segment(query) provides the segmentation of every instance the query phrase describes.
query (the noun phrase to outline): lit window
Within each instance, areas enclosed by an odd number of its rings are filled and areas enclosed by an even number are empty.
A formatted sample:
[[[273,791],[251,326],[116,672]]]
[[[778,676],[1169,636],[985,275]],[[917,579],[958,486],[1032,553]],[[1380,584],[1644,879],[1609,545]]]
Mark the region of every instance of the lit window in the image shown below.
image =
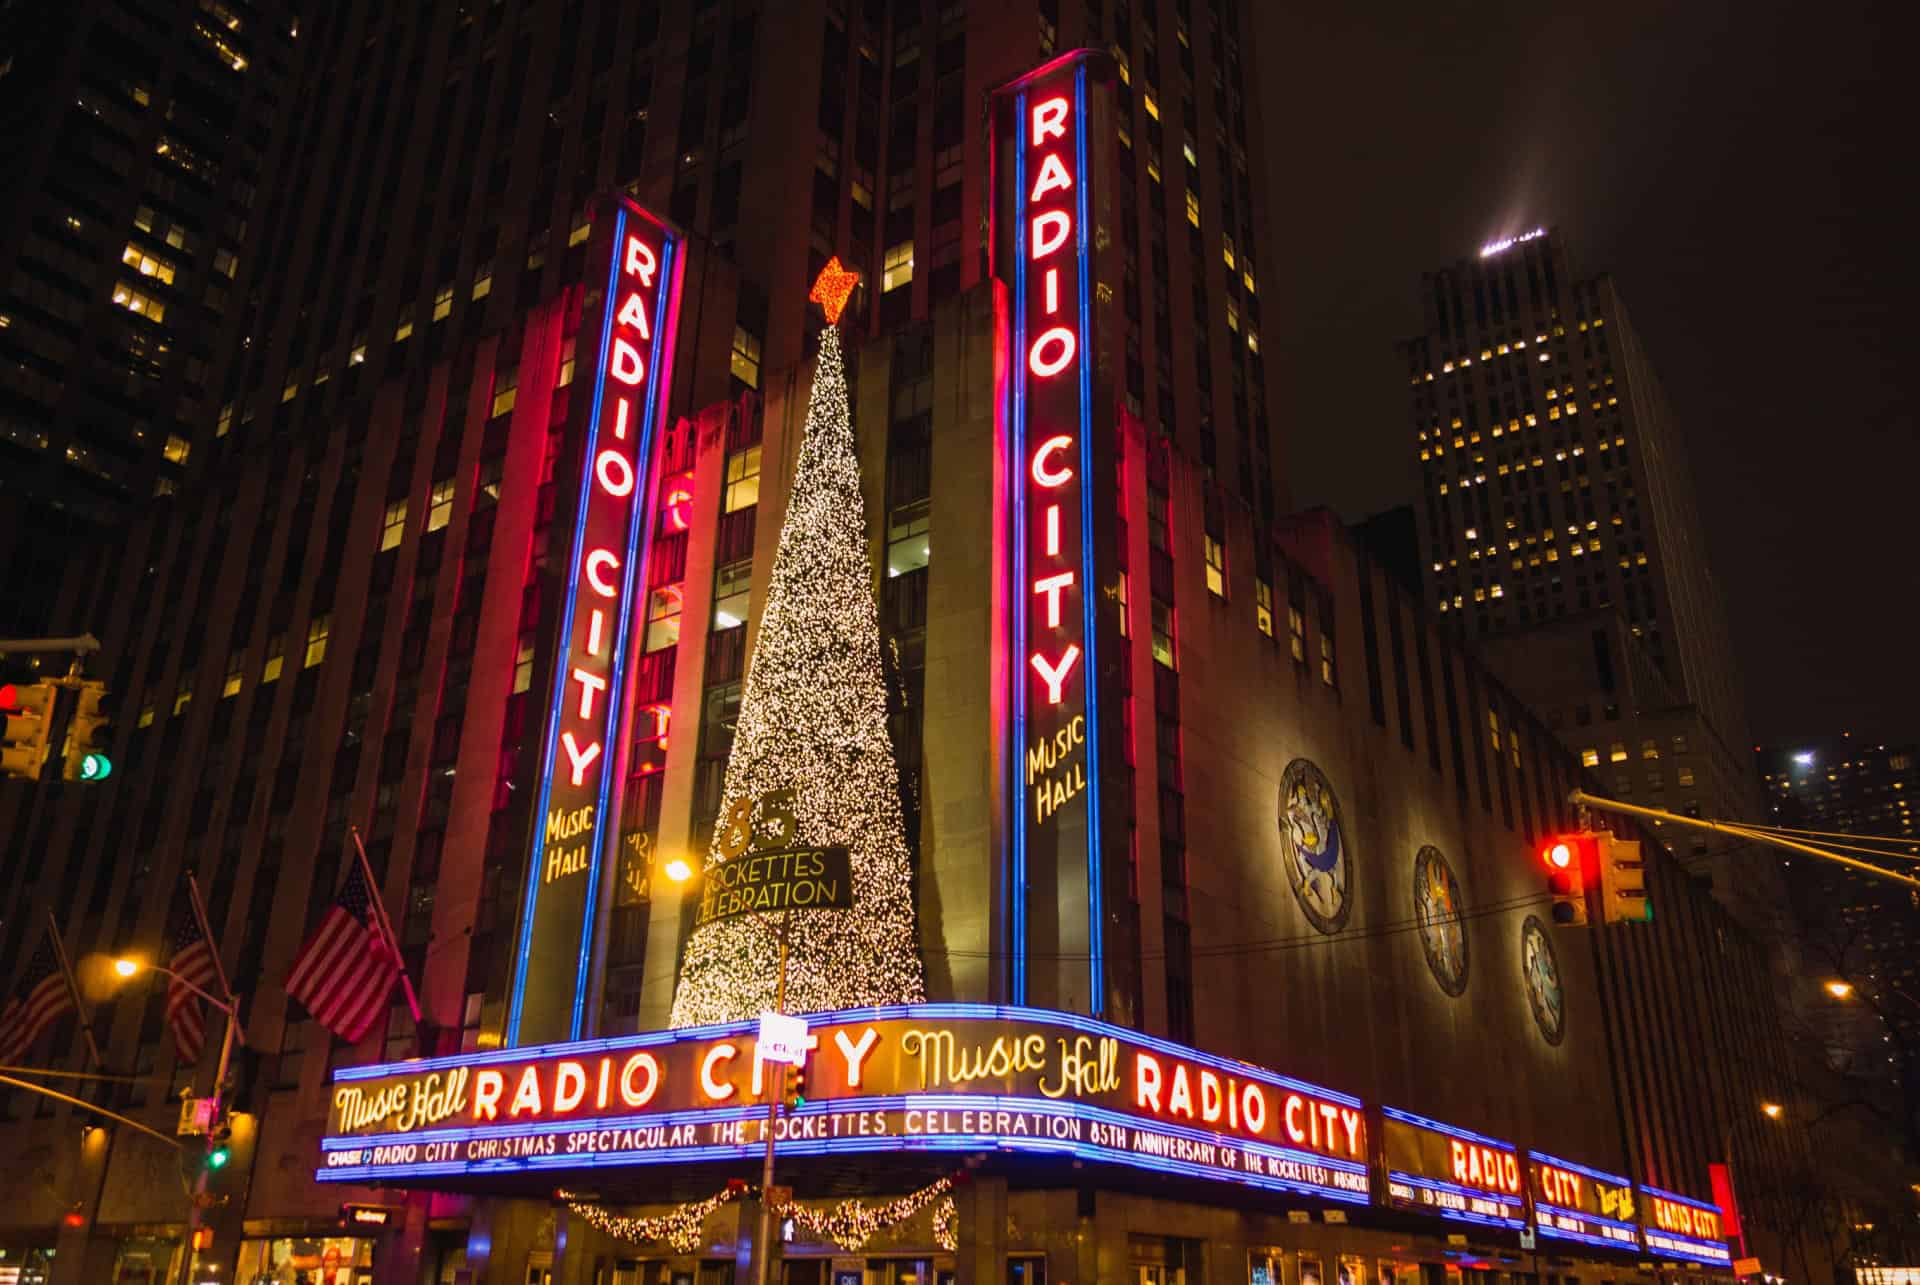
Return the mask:
[[[357,342],[350,350],[348,362],[350,366],[364,364],[366,357],[366,346],[364,342]]]
[[[1171,669],[1177,669],[1176,616],[1174,607],[1150,596],[1152,627],[1152,650],[1154,662]]]
[[[1297,606],[1289,604],[1288,615],[1291,654],[1294,660],[1302,665],[1306,664],[1306,649],[1303,611]]]
[[[223,249],[216,249],[213,258],[213,266],[214,270],[230,279],[234,278],[237,272],[237,257],[230,251]]]
[[[1584,767],[1597,767],[1599,763],[1599,754],[1597,748],[1588,747],[1581,751],[1581,762]]]
[[[886,293],[910,283],[913,275],[913,242],[909,240],[892,246],[886,251],[883,263],[882,292]]]
[[[1197,228],[1200,224],[1200,206],[1197,193],[1189,188],[1185,197],[1187,217],[1191,225]]]
[[[1226,305],[1226,317],[1229,330],[1237,334],[1240,329],[1240,320],[1238,307],[1234,300],[1229,298]]]
[[[1191,141],[1185,141],[1183,145],[1183,152],[1186,162],[1190,167],[1197,168],[1198,163],[1196,151]]]
[[[1660,753],[1657,740],[1651,738],[1643,740],[1642,753],[1643,759],[1650,760],[1656,760],[1660,757]]]
[[[713,618],[712,629],[717,632],[732,629],[745,624],[749,613],[752,570],[751,558],[717,567],[715,575]]]
[[[1682,787],[1692,787],[1695,783],[1694,771],[1691,767],[1681,766],[1676,769],[1677,784]]]
[[[648,604],[648,615],[643,648],[648,653],[674,646],[679,641],[683,593],[679,585],[668,585],[651,591]]]
[[[930,561],[930,500],[923,499],[895,508],[889,521],[886,565],[889,578],[926,567]]]
[[[1622,742],[1613,742],[1610,748],[1609,755],[1609,761],[1614,763],[1627,762],[1629,757],[1626,745]]]
[[[133,313],[156,323],[165,319],[165,305],[160,300],[142,293],[123,283],[115,286],[112,301]]]
[[[216,437],[226,437],[231,430],[234,413],[234,407],[232,403],[226,403],[221,409],[216,424]]]
[[[155,716],[155,707],[150,703],[141,707],[137,717],[137,727],[144,728],[149,726],[153,723]]]
[[[1274,635],[1273,606],[1273,589],[1267,581],[1256,578],[1255,582],[1256,592],[1256,623],[1261,633],[1270,638]]]
[[[238,695],[243,685],[242,669],[244,662],[244,652],[235,651],[230,654],[221,694],[223,699]]]
[[[1203,539],[1203,549],[1206,572],[1206,583],[1209,592],[1219,597],[1225,597],[1225,557],[1223,544],[1211,535],[1205,535]]]
[[[757,444],[734,453],[727,458],[722,512],[729,513],[757,504],[761,469],[761,447]]]
[[[517,381],[517,366],[506,366],[496,369],[491,402],[490,417],[497,417],[511,412],[516,404]]]
[[[295,398],[301,389],[297,378],[288,382],[283,386],[282,403],[289,402]]]
[[[451,285],[441,287],[436,293],[433,305],[432,320],[436,322],[446,319],[451,314],[451,308],[453,289]]]
[[[560,365],[555,387],[567,387],[572,383],[576,372],[576,362],[577,342],[576,338],[568,338],[563,341]]]
[[[531,690],[536,646],[532,635],[522,635],[517,645],[512,691],[516,694]]]
[[[321,663],[325,657],[330,626],[330,613],[322,613],[310,622],[303,662],[303,668],[311,668]]]
[[[156,279],[165,284],[174,284],[176,274],[175,264],[145,252],[130,242],[123,251],[123,264],[136,270],[142,275]]]
[[[1248,348],[1251,353],[1258,354],[1260,350],[1259,343],[1259,338],[1257,332],[1250,328],[1246,332],[1246,336]]]
[[[581,244],[588,240],[591,234],[591,221],[584,217],[575,224],[570,231],[568,243],[569,247]]]
[[[1329,633],[1323,628],[1320,638],[1321,668],[1321,676],[1324,684],[1330,687],[1336,686],[1334,643]]]
[[[285,642],[284,634],[276,634],[268,639],[261,681],[263,685],[276,681],[282,672]]]
[[[389,503],[386,507],[379,550],[383,552],[397,548],[402,542],[408,506],[406,499],[402,499]]]
[[[409,338],[413,331],[414,326],[411,307],[402,312],[396,326],[394,337],[395,342],[403,341]]]
[[[177,717],[189,706],[193,693],[193,683],[191,675],[183,675],[179,678],[172,710],[173,715]]]
[[[451,519],[456,488],[456,480],[449,478],[434,482],[430,495],[426,528],[427,532],[439,531],[447,526]]]
[[[1160,117],[1156,98],[1151,92],[1143,93],[1143,105],[1148,117],[1157,121]]]
[[[169,434],[163,447],[163,458],[173,464],[184,464],[188,459],[191,447],[189,441],[174,434]]]
[[[741,326],[735,325],[731,357],[731,374],[749,388],[757,389],[760,381],[761,343],[760,338]]]
[[[1131,638],[1130,611],[1130,580],[1127,572],[1117,572],[1115,596],[1118,613],[1120,637]]]
[[[1222,233],[1222,253],[1225,266],[1230,270],[1234,269],[1236,265],[1235,250],[1233,241],[1230,235]]]
[[[1488,713],[1489,736],[1491,748],[1497,752],[1501,747],[1500,726],[1497,712],[1489,708]]]
[[[476,301],[487,297],[491,290],[491,264],[477,268],[471,291],[471,298]]]

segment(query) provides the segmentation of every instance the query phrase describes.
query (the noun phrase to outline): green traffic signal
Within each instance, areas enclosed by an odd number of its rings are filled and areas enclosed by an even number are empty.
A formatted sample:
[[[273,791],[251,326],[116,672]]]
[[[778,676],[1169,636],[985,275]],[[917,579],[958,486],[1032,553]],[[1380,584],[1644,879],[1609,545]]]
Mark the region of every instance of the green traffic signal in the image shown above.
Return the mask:
[[[81,760],[80,779],[84,781],[101,781],[110,776],[112,769],[112,762],[106,755],[91,752],[84,755]]]
[[[231,1157],[230,1149],[223,1145],[210,1149],[207,1155],[206,1163],[208,1170],[218,1170],[224,1168],[228,1163]]]

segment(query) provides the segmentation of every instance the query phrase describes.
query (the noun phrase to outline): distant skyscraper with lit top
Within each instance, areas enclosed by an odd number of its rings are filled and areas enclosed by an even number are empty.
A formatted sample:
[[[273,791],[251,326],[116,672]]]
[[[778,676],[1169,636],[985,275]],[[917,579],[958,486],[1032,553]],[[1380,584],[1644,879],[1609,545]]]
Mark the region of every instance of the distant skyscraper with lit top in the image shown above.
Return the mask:
[[[1747,724],[1720,593],[1712,575],[1680,426],[1610,276],[1576,276],[1556,232],[1536,229],[1490,242],[1475,255],[1422,277],[1424,332],[1399,344],[1409,384],[1409,447],[1419,461],[1418,535],[1428,595],[1436,608],[1485,645],[1498,668],[1592,771],[1605,792],[1656,807],[1699,815],[1753,816],[1758,803],[1746,765]],[[1709,848],[1675,836],[1675,849],[1703,857]]]

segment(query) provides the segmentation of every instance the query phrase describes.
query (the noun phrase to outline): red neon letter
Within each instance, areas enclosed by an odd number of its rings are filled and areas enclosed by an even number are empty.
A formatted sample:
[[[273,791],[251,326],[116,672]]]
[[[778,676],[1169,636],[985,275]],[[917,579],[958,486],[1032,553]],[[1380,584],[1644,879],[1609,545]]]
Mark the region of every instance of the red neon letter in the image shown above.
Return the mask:
[[[1073,181],[1058,154],[1049,154],[1042,163],[1034,186],[1029,197],[1030,202],[1038,203],[1049,191],[1071,189]]]
[[[1044,657],[1037,653],[1030,657],[1030,664],[1048,685],[1048,704],[1060,704],[1062,697],[1062,688],[1065,680],[1077,663],[1080,653],[1077,645],[1069,644],[1058,663],[1050,665]]]
[[[616,588],[613,584],[602,580],[600,568],[614,569],[619,567],[621,561],[614,553],[605,549],[597,549],[588,555],[584,563],[585,576],[593,590],[602,596],[610,598],[615,596]]]
[[[1030,470],[1034,481],[1040,486],[1048,489],[1059,487],[1074,477],[1071,467],[1063,467],[1056,470],[1048,467],[1047,460],[1053,455],[1068,449],[1074,444],[1071,436],[1059,435],[1043,441],[1034,454]]]
[[[1050,556],[1057,556],[1059,552],[1059,528],[1060,506],[1056,504],[1047,506],[1045,524],[1045,551]]]
[[[620,1077],[620,1091],[623,1102],[628,1106],[636,1108],[646,1105],[655,1094],[659,1081],[659,1068],[654,1056],[645,1052],[639,1052],[630,1057],[624,1065]],[[644,1073],[644,1087],[636,1087],[636,1074]]]
[[[1168,1115],[1183,1115],[1191,1119],[1194,1113],[1189,1079],[1186,1067],[1177,1062],[1168,1099]]]
[[[596,477],[602,489],[614,498],[622,498],[632,493],[635,483],[634,471],[631,463],[615,449],[609,448],[602,451],[596,459]]]
[[[1145,1108],[1149,1108],[1157,1113],[1161,1110],[1160,1098],[1162,1075],[1157,1059],[1146,1053],[1136,1053],[1136,1105]]]
[[[877,1031],[869,1026],[857,1042],[850,1039],[845,1031],[835,1032],[835,1042],[845,1059],[848,1088],[861,1088],[864,1062],[877,1042]]]
[[[1072,220],[1066,211],[1057,209],[1043,212],[1032,217],[1030,259],[1036,262],[1048,256],[1065,244],[1072,230]]]
[[[616,415],[614,429],[616,439],[624,441],[627,437],[629,415],[630,411],[630,401],[626,396],[616,395]]]
[[[1342,1109],[1340,1117],[1347,1139],[1348,1154],[1357,1158],[1361,1155],[1360,1134],[1362,1119],[1360,1111],[1349,1109]]]
[[[535,1067],[530,1065],[525,1068],[508,1111],[509,1117],[516,1117],[524,1112],[536,1116],[542,1113],[542,1101]]]
[[[599,607],[591,608],[589,619],[589,630],[586,650],[588,655],[597,656],[601,653],[604,624],[604,612]]]
[[[1242,1091],[1241,1104],[1241,1113],[1249,1131],[1257,1134],[1263,1131],[1267,1116],[1267,1106],[1264,1094],[1257,1085],[1249,1083]]]
[[[1469,1170],[1467,1153],[1461,1142],[1457,1140],[1450,1140],[1450,1145],[1452,1172],[1455,1180],[1464,1183],[1468,1180]]]
[[[553,1106],[555,1113],[562,1113],[575,1109],[584,1098],[587,1086],[585,1071],[580,1063],[569,1060],[557,1064]]]
[[[624,338],[616,338],[613,342],[611,351],[610,372],[612,377],[630,386],[638,385],[644,377],[645,371],[644,363],[637,349]]]
[[[1203,1070],[1200,1074],[1201,1100],[1201,1113],[1203,1120],[1210,1123],[1219,1121],[1222,1110],[1222,1097],[1220,1081],[1217,1075],[1210,1071]]]
[[[716,1063],[730,1062],[736,1057],[737,1050],[734,1044],[722,1041],[709,1050],[701,1064],[700,1076],[702,1088],[712,1101],[723,1101],[733,1096],[736,1090],[733,1084],[716,1080],[713,1075]]]
[[[638,275],[643,286],[651,286],[657,266],[657,260],[652,250],[637,237],[629,237],[623,267],[624,272]]]
[[[1058,294],[1058,284],[1059,272],[1058,268],[1049,268],[1044,275],[1044,295],[1045,303],[1044,310],[1047,315],[1053,315],[1057,313],[1059,307]]]
[[[504,1091],[504,1079],[501,1071],[484,1069],[477,1072],[475,1079],[475,1096],[474,1119],[498,1119],[498,1101]]]
[[[1034,583],[1033,592],[1038,595],[1045,595],[1047,600],[1047,622],[1049,627],[1058,628],[1060,623],[1060,594],[1063,589],[1072,585],[1075,579],[1073,571],[1065,571],[1043,578]]]
[[[563,732],[561,739],[571,765],[571,784],[576,787],[583,784],[586,771],[600,755],[602,747],[598,741],[590,742],[583,750],[577,744],[571,730]]]
[[[1068,100],[1064,96],[1042,101],[1032,108],[1032,146],[1039,147],[1051,137],[1064,137],[1066,120],[1070,107]]]
[[[572,677],[581,687],[579,717],[583,720],[591,719],[593,715],[593,702],[595,693],[606,691],[608,680],[577,667],[572,670]]]
[[[619,324],[636,327],[641,340],[651,340],[650,328],[646,310],[638,292],[630,292],[622,304],[615,321]]]
[[[1075,334],[1069,327],[1057,326],[1042,333],[1031,346],[1029,363],[1031,371],[1037,376],[1044,378],[1053,376],[1066,368],[1073,360],[1077,346]],[[1056,355],[1050,358],[1045,355],[1045,350],[1053,348]]]
[[[1298,1094],[1290,1094],[1285,1098],[1283,1107],[1285,1128],[1288,1135],[1297,1145],[1306,1141],[1306,1135],[1297,1122],[1295,1114],[1306,1106],[1304,1101]]]

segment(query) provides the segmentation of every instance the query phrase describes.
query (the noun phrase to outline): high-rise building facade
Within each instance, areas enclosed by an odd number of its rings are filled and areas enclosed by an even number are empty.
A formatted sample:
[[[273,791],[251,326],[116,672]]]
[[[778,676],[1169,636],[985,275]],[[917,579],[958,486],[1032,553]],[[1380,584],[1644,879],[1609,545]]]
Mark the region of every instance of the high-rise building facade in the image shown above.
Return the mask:
[[[245,246],[257,230],[261,179],[288,96],[298,33],[293,8],[276,0],[205,0],[158,7],[87,0],[64,5],[9,5],[0,14],[0,125],[9,141],[8,180],[0,194],[0,637],[32,636],[44,630],[71,550],[180,484],[191,464],[191,448],[214,403],[215,336],[247,289]]]
[[[1789,1097],[1758,947],[1650,843],[1654,924],[1550,928],[1538,842],[1573,822],[1563,801],[1579,770],[1521,703],[1319,513],[1281,519],[1263,400],[1255,127],[1240,96],[1253,62],[1242,5],[582,4],[340,8],[319,19],[268,222],[286,231],[234,341],[190,484],[70,580],[63,620],[93,624],[120,705],[108,783],[1,791],[0,976],[15,980],[51,920],[77,958],[157,950],[189,869],[245,1009],[233,1148],[195,1280],[335,1269],[386,1281],[741,1280],[758,1251],[756,1170],[768,1135],[796,1199],[780,1280],[1234,1279],[1400,1281],[1494,1268],[1534,1225],[1603,1271],[1653,1257],[1725,1274],[1734,1256],[1714,1166],[1730,1164],[1748,1215],[1746,1249],[1776,1261],[1801,1134],[1763,1109]],[[813,1013],[806,1097],[765,1126],[775,1086],[754,1019],[670,1030],[700,906],[668,873],[725,851],[717,825],[817,385],[835,382],[807,289],[830,253],[870,272],[845,321],[854,462],[878,615],[925,1004]],[[0,1247],[92,1280],[183,1259],[184,1210],[133,1136],[58,1148],[80,1118],[19,1093],[0,1137],[15,1169],[46,1173],[0,1218]],[[289,969],[356,857],[355,829],[416,991],[348,1043],[284,992]],[[213,1054],[175,1056],[163,991],[138,979],[87,999],[121,1112],[173,1126],[179,1090],[209,1085]],[[590,826],[603,900],[546,920],[583,864],[531,855]],[[605,640],[620,657],[622,722],[589,746],[561,735],[594,710]],[[597,445],[649,379],[648,448],[606,465]],[[613,567],[633,576],[621,633],[581,632],[574,606],[618,593]],[[583,539],[606,497],[630,501],[627,554]],[[59,1069],[82,1070],[85,1041],[70,1018],[35,1045]],[[547,810],[554,783],[585,789],[598,770],[606,803]],[[526,982],[571,926],[564,983]]]
[[[1695,815],[1752,818],[1758,805],[1743,765],[1747,725],[1722,598],[1711,572],[1681,428],[1610,276],[1575,276],[1563,241],[1548,229],[1500,240],[1422,280],[1424,333],[1399,345],[1410,386],[1410,451],[1418,455],[1419,539],[1431,602],[1469,637],[1486,639],[1503,675],[1610,790],[1643,786],[1635,801]],[[1706,869],[1724,844],[1689,837],[1683,847]]]

